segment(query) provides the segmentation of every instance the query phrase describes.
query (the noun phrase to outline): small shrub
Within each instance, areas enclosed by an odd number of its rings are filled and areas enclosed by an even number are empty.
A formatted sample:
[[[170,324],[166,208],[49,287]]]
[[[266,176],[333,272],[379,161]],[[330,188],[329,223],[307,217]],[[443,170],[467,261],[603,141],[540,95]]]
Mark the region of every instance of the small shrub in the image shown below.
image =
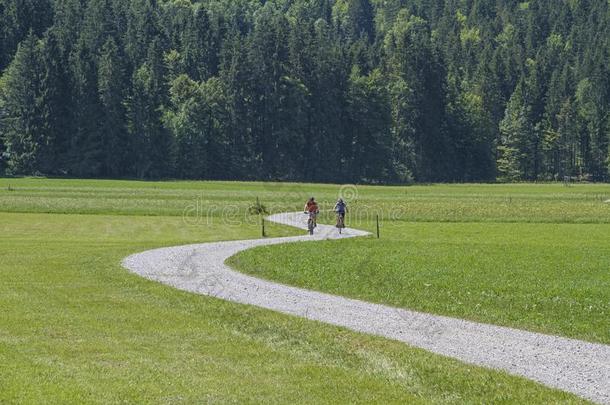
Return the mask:
[[[265,205],[263,205],[260,201],[258,197],[255,204],[250,206],[248,209],[249,214],[252,215],[267,215],[270,213],[269,212]]]

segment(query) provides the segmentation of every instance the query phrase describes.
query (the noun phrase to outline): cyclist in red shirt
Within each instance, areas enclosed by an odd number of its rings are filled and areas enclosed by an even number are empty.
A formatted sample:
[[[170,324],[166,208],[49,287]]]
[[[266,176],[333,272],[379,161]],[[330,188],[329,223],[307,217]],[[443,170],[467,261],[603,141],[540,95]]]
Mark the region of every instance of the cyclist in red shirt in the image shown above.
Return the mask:
[[[314,197],[311,197],[307,202],[305,205],[304,209],[305,213],[309,215],[310,220],[312,220],[315,228],[316,226],[317,228],[317,215],[319,212],[319,208],[317,202],[316,202]]]

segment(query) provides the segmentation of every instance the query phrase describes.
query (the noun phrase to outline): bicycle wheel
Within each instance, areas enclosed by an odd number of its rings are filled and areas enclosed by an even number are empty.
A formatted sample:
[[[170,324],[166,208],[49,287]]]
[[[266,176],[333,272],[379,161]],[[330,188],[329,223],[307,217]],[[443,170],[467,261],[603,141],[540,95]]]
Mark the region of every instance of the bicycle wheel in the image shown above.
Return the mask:
[[[344,217],[340,213],[338,214],[337,215],[337,222],[336,226],[338,229],[340,234],[342,233],[342,229],[345,227],[344,224]]]

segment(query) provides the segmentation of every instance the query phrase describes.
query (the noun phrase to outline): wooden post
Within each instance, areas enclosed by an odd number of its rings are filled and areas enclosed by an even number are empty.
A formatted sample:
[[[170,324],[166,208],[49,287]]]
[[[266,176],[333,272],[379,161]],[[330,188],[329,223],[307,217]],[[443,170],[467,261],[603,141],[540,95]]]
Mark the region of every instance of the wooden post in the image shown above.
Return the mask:
[[[265,220],[263,216],[261,219],[262,235],[263,238],[266,237],[265,226]]]
[[[380,229],[379,220],[379,216],[377,213],[376,218],[376,225],[377,237],[379,240],[380,236]]]

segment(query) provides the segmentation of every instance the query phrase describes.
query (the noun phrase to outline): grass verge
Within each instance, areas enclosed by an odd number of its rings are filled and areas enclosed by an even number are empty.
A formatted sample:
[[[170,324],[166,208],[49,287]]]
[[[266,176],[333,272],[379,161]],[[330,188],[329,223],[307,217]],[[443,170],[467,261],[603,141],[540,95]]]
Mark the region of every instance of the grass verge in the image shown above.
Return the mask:
[[[261,232],[256,222],[238,220],[255,194],[277,195],[281,206],[299,205],[300,196],[279,198],[287,189],[261,184],[238,185],[231,183],[155,183],[79,181],[27,179],[1,179],[0,188],[0,242],[0,365],[0,403],[110,403],[119,402],[182,403],[337,403],[465,403],[497,402],[580,403],[578,398],[505,373],[475,367],[386,340],[350,332],[334,327],[183,292],[134,276],[120,267],[120,260],[131,253],[162,246],[218,240],[254,238]],[[192,215],[194,189],[208,208],[208,194],[216,196],[218,206],[233,206],[237,200],[236,214],[204,211]],[[267,230],[275,237],[295,231],[275,226]],[[320,186],[330,196],[336,186]],[[16,203],[13,193],[19,193],[24,204]]]

